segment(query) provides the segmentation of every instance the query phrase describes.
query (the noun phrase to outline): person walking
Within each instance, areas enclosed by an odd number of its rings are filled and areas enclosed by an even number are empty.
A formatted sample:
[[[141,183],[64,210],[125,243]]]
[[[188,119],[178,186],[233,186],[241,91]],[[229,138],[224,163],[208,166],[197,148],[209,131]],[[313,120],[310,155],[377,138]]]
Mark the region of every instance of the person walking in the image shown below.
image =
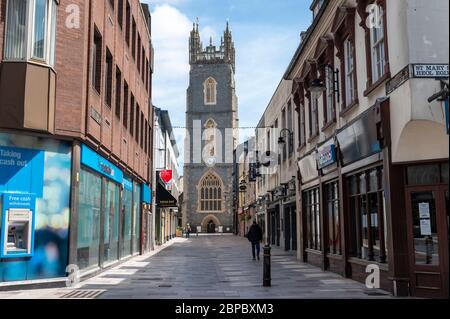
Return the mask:
[[[189,224],[187,224],[185,232],[186,232],[186,238],[190,238],[191,228]]]
[[[257,260],[256,259],[260,260],[260,243],[262,242],[263,236],[262,229],[255,220],[249,230],[247,237],[250,242],[252,246],[252,250],[253,260]]]

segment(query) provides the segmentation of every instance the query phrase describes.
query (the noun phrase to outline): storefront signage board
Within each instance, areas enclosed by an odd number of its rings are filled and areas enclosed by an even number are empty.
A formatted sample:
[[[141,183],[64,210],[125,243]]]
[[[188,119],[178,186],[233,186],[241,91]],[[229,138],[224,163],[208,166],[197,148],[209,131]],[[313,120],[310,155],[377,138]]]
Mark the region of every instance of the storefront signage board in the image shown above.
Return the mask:
[[[110,179],[122,185],[123,179],[123,172],[116,166],[107,160],[90,148],[85,145],[82,145],[81,160],[81,164],[82,164],[101,174]]]
[[[323,147],[324,148],[318,150],[318,159],[317,157],[318,164],[318,168],[321,169],[325,168],[335,163],[336,163],[336,148],[334,144],[333,144]]]

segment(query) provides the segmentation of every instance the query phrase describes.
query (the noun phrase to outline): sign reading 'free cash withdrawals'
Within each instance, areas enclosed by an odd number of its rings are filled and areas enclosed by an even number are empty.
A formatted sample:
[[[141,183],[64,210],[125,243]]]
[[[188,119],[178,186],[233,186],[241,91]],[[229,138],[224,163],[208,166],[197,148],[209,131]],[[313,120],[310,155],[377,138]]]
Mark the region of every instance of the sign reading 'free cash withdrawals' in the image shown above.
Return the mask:
[[[413,76],[416,78],[448,78],[449,76],[449,65],[447,64],[414,64],[413,67]]]

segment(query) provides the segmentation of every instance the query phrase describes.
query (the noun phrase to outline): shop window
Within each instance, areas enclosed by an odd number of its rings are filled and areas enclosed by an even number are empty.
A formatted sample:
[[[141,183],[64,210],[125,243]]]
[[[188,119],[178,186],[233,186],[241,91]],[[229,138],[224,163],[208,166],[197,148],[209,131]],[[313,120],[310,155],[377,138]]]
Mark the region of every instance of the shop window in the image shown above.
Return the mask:
[[[385,200],[383,186],[383,169],[379,167],[368,171],[352,176],[347,179],[348,182],[350,215],[350,224],[352,241],[351,242],[350,253],[357,258],[385,263],[387,258],[386,241],[387,241]]]
[[[339,210],[339,186],[338,181],[325,185],[327,206],[326,210],[328,219],[328,245],[327,249],[328,253],[342,255],[341,244],[341,230]]]
[[[136,253],[140,251],[140,238],[141,234],[140,230],[141,226],[141,212],[140,205],[141,201],[140,197],[141,191],[141,187],[138,183],[134,183],[133,192],[133,253]]]
[[[133,193],[129,189],[125,188],[122,193],[122,204],[123,218],[122,223],[123,221],[122,233],[123,243],[121,255],[121,259],[130,255],[131,255],[132,237],[132,199]]]
[[[98,266],[99,262],[100,228],[101,198],[102,181],[100,177],[90,172],[85,169],[81,169],[80,174],[80,193],[79,200],[78,223],[77,254],[77,261],[80,269],[85,269],[94,266]]]
[[[105,262],[110,262],[118,260],[119,231],[119,226],[120,206],[119,208],[120,191],[119,186],[114,183],[108,180],[105,185],[106,185],[105,200],[105,208],[104,212],[105,216],[104,235],[104,258]]]
[[[38,60],[52,66],[55,64],[55,50],[56,22],[57,4],[55,0],[9,0],[7,3],[7,10],[5,40],[5,49],[4,60],[15,61]]]
[[[321,236],[321,229],[320,206],[320,190],[321,189],[317,188],[312,190],[304,192],[304,209],[306,213],[307,219],[307,248],[314,250],[320,251],[322,249]]]

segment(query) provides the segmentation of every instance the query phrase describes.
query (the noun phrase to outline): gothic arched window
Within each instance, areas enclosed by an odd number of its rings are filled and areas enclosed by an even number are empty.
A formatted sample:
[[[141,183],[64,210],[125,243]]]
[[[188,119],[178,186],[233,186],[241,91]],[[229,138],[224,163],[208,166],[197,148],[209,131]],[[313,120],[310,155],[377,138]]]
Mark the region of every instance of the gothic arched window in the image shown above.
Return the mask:
[[[204,99],[205,105],[216,105],[217,103],[217,83],[215,79],[211,77],[209,77],[204,83]]]
[[[223,212],[223,183],[221,179],[214,172],[210,171],[201,179],[199,185],[198,189],[199,193],[199,211],[204,212]]]

